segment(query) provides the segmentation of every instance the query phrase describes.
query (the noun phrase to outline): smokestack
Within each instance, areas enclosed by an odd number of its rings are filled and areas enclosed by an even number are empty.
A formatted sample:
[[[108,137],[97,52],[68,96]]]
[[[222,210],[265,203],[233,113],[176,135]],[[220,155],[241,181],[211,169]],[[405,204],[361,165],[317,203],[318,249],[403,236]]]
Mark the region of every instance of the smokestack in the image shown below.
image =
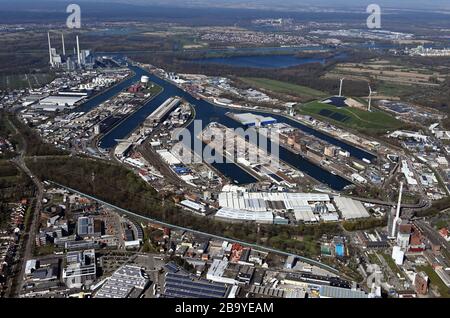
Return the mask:
[[[369,94],[368,109],[369,113],[371,110],[371,106],[372,94],[372,90],[370,84],[369,87]]]
[[[402,196],[403,186],[403,182],[400,182],[400,186],[399,193],[398,202],[397,206],[396,215],[393,221],[392,231],[391,236],[393,238],[395,238],[395,235],[397,224],[400,218],[400,213]]]
[[[77,50],[78,64],[81,65],[81,57],[80,53],[79,38],[77,34],[76,38],[77,46]]]
[[[53,67],[53,62],[51,48],[51,44],[50,35],[48,31],[48,39],[49,55],[49,62],[52,67]]]
[[[339,97],[343,96],[342,95],[342,91],[344,78],[340,79],[340,84]]]
[[[65,34],[61,33],[62,39],[62,43],[63,55],[66,56],[65,44],[64,39],[64,35]]]

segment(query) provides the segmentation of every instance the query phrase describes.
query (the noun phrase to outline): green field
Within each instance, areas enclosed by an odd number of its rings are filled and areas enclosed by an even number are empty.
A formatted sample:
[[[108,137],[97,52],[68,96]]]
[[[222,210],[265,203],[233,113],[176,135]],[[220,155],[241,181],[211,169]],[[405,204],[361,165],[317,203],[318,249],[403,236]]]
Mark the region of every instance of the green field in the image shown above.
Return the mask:
[[[378,95],[385,96],[403,96],[414,93],[415,89],[415,87],[411,85],[405,85],[393,83],[385,82],[383,82],[377,87],[377,91]]]
[[[424,271],[428,276],[430,280],[431,285],[432,285],[436,286],[438,290],[441,295],[441,297],[450,298],[450,290],[444,283],[431,266],[428,265],[426,266],[417,267],[417,271]]]
[[[383,253],[381,253],[382,257],[384,258],[388,265],[390,267],[393,272],[400,275],[400,277],[405,277],[404,273],[403,273],[394,261],[390,255]]]
[[[377,255],[377,253],[369,253],[367,254],[369,259],[372,265],[373,264],[382,265],[380,260]]]
[[[38,73],[36,74],[26,74],[8,75],[4,75],[0,76],[0,89],[3,90],[22,89],[31,87],[33,88],[40,87],[45,84],[53,80],[54,75],[46,73]]]
[[[256,88],[272,91],[276,93],[288,94],[293,96],[297,96],[305,99],[306,100],[316,99],[327,95],[323,92],[307,87],[289,83],[280,81],[263,78],[239,78],[240,80],[249,85]]]
[[[318,119],[327,121],[342,126],[352,128],[358,130],[380,132],[402,128],[403,123],[388,114],[379,110],[373,110],[371,113],[361,109],[349,107],[337,107],[316,101],[314,101],[298,107],[298,111],[303,114],[312,116]]]

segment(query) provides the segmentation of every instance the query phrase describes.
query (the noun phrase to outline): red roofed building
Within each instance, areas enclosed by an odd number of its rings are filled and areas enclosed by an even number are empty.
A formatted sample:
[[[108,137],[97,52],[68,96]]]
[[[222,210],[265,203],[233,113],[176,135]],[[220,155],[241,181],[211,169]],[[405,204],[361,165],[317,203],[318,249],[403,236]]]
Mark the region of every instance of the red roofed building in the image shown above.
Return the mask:
[[[447,228],[443,228],[439,230],[439,233],[444,239],[449,240],[450,238],[449,234],[449,230]]]
[[[422,233],[417,227],[418,226],[413,225],[412,228],[412,232],[410,237],[409,252],[423,252],[425,249],[425,238]]]

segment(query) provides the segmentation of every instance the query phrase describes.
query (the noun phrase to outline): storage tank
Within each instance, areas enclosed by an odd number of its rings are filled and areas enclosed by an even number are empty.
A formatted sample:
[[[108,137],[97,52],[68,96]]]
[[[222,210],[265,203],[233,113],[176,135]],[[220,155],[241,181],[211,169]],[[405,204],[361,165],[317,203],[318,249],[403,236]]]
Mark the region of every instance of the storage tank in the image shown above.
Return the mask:
[[[149,82],[149,77],[144,75],[141,77],[141,83],[144,83],[145,84]]]

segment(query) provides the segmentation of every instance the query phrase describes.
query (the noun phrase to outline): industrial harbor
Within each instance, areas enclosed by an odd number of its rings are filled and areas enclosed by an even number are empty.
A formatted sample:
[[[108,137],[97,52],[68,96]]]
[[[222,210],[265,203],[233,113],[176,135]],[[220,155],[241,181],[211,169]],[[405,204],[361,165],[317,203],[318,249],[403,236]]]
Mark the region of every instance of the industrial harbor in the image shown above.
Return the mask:
[[[207,314],[218,308],[194,306],[185,299],[218,299],[229,312],[274,312],[278,301],[300,301],[313,304],[315,299],[415,299],[450,298],[450,135],[448,115],[448,26],[439,9],[429,12],[392,7],[390,19],[383,19],[383,28],[371,28],[366,13],[377,19],[376,5],[354,9],[351,5],[329,9],[318,4],[308,8],[291,4],[247,4],[195,2],[186,7],[173,3],[166,6],[116,2],[103,7],[105,18],[87,4],[67,6],[68,21],[51,22],[61,13],[40,3],[20,20],[38,13],[50,15],[47,23],[0,23],[0,43],[18,56],[0,49],[11,65],[0,60],[0,71],[14,69],[22,74],[0,74],[0,298],[41,299],[128,299],[168,303],[167,312]],[[418,17],[405,33],[406,18]],[[77,28],[78,11],[82,7],[82,24]],[[427,18],[434,23],[418,25]],[[137,16],[128,21],[129,11]]]

